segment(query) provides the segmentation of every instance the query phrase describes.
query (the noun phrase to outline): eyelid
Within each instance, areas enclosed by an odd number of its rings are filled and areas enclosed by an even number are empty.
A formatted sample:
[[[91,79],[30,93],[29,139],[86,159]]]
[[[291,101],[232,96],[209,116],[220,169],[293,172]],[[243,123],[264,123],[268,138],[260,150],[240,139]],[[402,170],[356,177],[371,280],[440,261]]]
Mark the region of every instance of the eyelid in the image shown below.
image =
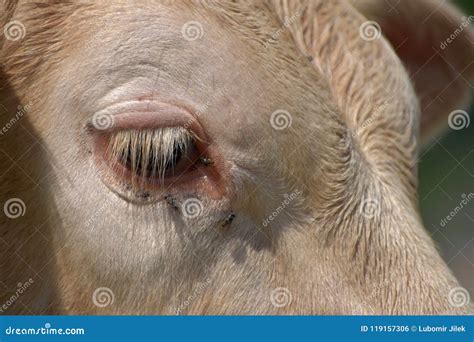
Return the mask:
[[[181,126],[191,131],[200,140],[205,141],[206,137],[204,131],[199,123],[189,110],[173,104],[150,100],[138,100],[136,101],[127,101],[112,105],[94,114],[90,124],[94,128],[100,131],[111,132],[119,130],[132,129],[138,130]]]

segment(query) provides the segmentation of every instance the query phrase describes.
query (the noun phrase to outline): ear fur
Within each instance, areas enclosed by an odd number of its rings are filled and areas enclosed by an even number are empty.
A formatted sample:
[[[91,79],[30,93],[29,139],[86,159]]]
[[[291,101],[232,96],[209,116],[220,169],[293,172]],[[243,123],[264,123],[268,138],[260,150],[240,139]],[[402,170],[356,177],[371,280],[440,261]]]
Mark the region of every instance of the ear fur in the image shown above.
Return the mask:
[[[419,99],[422,111],[421,124],[421,140],[426,142],[448,125],[448,119],[452,126],[457,123],[451,121],[457,119],[451,113],[457,111],[468,120],[467,114],[460,111],[466,108],[469,104],[471,92],[474,87],[474,31],[472,27],[474,20],[474,15],[464,15],[449,2],[437,0],[418,0],[414,1],[404,0],[359,0],[352,3],[363,15],[379,24],[384,35],[390,42],[407,69],[409,73]]]

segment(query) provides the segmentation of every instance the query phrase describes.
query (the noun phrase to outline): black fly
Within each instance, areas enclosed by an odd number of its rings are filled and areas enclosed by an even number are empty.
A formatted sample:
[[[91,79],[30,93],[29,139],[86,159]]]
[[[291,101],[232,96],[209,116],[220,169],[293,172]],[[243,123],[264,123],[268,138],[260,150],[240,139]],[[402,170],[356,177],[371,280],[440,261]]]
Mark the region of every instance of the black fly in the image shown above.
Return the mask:
[[[167,193],[164,197],[164,198],[166,201],[173,209],[178,210],[180,208],[176,200],[172,195],[168,194]]]
[[[236,216],[234,213],[232,213],[228,215],[226,219],[222,222],[222,227],[224,227],[230,225],[234,220]]]
[[[211,165],[214,163],[213,160],[207,157],[200,157],[199,159],[200,163],[201,163],[206,166]]]

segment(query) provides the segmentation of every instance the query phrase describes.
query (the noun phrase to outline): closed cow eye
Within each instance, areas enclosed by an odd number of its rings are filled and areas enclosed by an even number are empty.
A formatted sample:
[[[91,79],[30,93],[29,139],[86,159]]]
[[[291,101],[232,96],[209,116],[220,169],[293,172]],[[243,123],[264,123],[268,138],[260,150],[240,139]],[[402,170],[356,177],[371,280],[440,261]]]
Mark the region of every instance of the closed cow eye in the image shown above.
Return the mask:
[[[109,141],[107,152],[107,156],[111,165],[114,169],[118,170],[122,177],[128,177],[132,183],[158,183],[162,185],[168,180],[178,180],[179,177],[196,170],[195,164],[200,159],[196,145],[198,138],[185,128],[181,127],[165,127],[163,128],[141,130],[124,130],[113,133]]]
[[[214,144],[198,121],[191,115],[190,111],[174,105],[157,101],[139,100],[141,101],[126,101],[111,105],[95,116],[107,118],[111,124],[106,127],[101,126],[93,119],[87,124],[93,140],[95,162],[102,180],[111,190],[127,200],[142,202],[141,194],[146,193],[146,202],[163,199],[168,192],[181,193],[199,193],[216,199],[223,195],[225,186],[222,182],[222,177],[225,173],[223,160]]]

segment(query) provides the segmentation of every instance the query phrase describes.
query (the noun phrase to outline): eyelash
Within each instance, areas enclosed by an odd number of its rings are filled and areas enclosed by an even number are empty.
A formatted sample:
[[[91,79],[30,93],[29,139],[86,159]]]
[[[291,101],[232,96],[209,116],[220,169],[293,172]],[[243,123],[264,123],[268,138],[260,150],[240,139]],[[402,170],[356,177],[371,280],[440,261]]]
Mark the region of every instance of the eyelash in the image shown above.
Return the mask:
[[[131,180],[132,184],[142,184],[151,180],[160,184],[164,183],[165,178],[177,176],[192,169],[193,165],[198,159],[196,143],[199,139],[189,131],[182,127],[166,127],[162,128],[141,130],[124,130],[113,133],[108,143],[107,153],[113,166],[125,168],[131,173]]]

